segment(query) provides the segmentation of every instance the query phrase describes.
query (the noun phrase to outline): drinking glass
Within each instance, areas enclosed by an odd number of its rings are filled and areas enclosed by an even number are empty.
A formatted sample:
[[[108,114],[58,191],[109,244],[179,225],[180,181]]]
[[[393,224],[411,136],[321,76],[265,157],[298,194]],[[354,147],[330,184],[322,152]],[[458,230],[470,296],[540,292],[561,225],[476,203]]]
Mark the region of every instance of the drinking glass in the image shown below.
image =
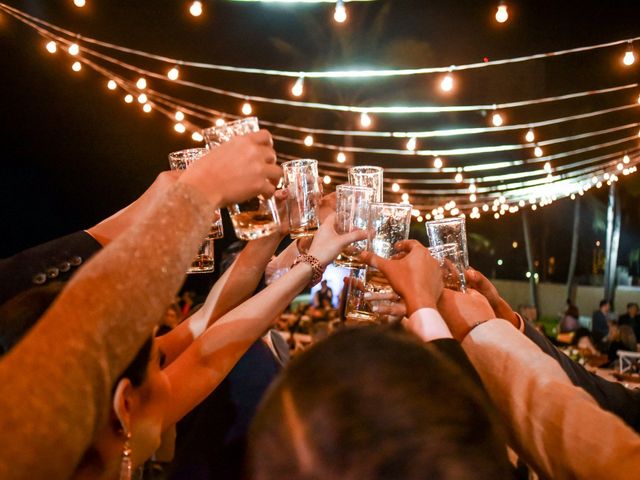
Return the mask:
[[[466,292],[466,283],[464,273],[465,271],[463,257],[462,253],[457,244],[451,243],[428,248],[434,258],[438,261],[442,274],[444,287],[457,291]]]
[[[289,219],[290,236],[294,239],[306,236],[312,236],[317,230],[319,226],[319,208],[321,200],[320,186],[318,176],[318,164],[316,160],[308,159],[300,159],[282,163],[284,174],[284,186],[288,191],[287,203]]]
[[[358,166],[356,167],[352,167],[348,169],[348,181],[351,185],[368,187],[374,189],[374,195],[373,202],[383,202],[383,168],[371,166]]]
[[[274,197],[267,199],[259,196],[239,204],[232,204],[227,207],[229,211],[236,235],[240,240],[252,240],[271,235],[280,228],[280,223]],[[202,132],[210,149],[232,140],[233,137],[259,131],[258,119],[254,117],[248,117],[235,121],[226,123],[220,126],[214,126],[206,129]]]
[[[223,227],[220,209],[217,209],[214,214],[214,218],[208,235],[200,247],[197,255],[187,273],[204,273],[214,271],[214,264],[213,241],[214,239],[223,237]],[[193,148],[169,153],[169,161],[171,170],[184,170],[188,168],[197,160],[203,156],[209,151],[205,148]]]
[[[350,185],[339,185],[336,189],[336,214],[334,228],[338,234],[344,234],[358,229],[367,230],[369,219],[369,209],[374,192],[372,188]],[[367,243],[367,239],[354,242],[346,246],[341,252],[339,256],[334,262],[335,264],[349,268],[360,268],[364,266],[358,259],[359,255],[366,249]]]
[[[369,226],[369,235],[367,249],[377,255],[387,259],[399,253],[395,247],[396,242],[407,240],[409,235],[412,205],[408,204],[384,203],[372,203],[370,207]],[[378,292],[393,292],[388,281],[381,272],[370,266],[367,270],[367,279],[366,286],[369,291]]]
[[[364,285],[366,280],[367,271],[367,267],[358,269],[350,269],[348,278],[346,278],[343,296],[345,294],[344,320],[348,323],[366,323],[377,322],[378,316],[373,312],[370,302],[366,301],[364,297],[365,291]]]
[[[463,217],[456,217],[426,222],[426,228],[430,246],[431,247],[453,243],[457,245],[462,254],[464,268],[468,270],[469,266],[467,243],[465,220]]]

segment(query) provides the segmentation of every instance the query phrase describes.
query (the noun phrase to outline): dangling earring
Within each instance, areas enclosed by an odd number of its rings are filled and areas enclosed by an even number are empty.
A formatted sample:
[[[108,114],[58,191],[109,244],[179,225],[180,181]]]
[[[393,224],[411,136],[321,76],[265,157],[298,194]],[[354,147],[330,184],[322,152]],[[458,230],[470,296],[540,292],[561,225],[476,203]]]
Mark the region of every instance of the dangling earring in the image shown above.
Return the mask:
[[[119,477],[120,480],[131,480],[132,476],[132,464],[131,455],[132,451],[130,445],[131,433],[127,431],[125,433],[125,440],[122,453],[121,460],[120,476]]]

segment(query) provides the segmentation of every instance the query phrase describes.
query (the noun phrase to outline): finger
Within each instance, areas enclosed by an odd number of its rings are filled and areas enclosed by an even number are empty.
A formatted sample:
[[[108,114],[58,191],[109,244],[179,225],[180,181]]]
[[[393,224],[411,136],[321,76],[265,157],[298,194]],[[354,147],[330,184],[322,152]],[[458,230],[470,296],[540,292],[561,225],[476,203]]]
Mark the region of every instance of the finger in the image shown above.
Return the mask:
[[[395,248],[396,250],[408,253],[412,251],[415,248],[419,248],[417,247],[425,248],[416,240],[404,240],[400,241],[395,244]]]
[[[387,262],[391,262],[369,251],[364,251],[360,256],[360,260],[364,263],[374,268],[376,268],[384,272],[387,267]]]
[[[273,140],[271,135],[266,129],[262,129],[257,132],[249,134],[255,142],[264,145],[271,147],[273,146]]]
[[[273,165],[269,164],[264,166],[264,170],[263,171],[267,179],[273,186],[275,190],[283,174],[282,169],[278,166],[274,164]]]
[[[340,242],[346,245],[355,242],[366,239],[368,234],[367,230],[355,230],[350,232],[349,232],[340,236]]]
[[[381,293],[367,292],[364,296],[365,299],[369,301],[397,301],[401,298],[393,292]]]
[[[274,186],[270,183],[265,181],[264,186],[259,193],[265,198],[269,198],[274,195],[274,194],[276,190]]]
[[[288,197],[288,190],[282,189],[278,189],[274,194],[275,199],[280,202],[284,200]]]
[[[373,305],[372,310],[376,313],[383,315],[397,316],[399,317],[404,316],[406,312],[406,308],[402,305],[398,305],[394,304],[395,305]]]

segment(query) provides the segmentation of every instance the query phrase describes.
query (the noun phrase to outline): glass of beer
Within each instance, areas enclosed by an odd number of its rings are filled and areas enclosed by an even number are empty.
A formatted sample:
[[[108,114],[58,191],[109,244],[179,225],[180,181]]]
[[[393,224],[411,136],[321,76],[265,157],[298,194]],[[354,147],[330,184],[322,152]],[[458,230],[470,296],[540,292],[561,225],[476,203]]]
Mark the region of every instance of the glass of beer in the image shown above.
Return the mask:
[[[429,244],[433,247],[452,243],[457,245],[462,254],[464,268],[468,270],[469,266],[466,230],[465,219],[462,217],[454,217],[445,219],[426,222],[426,229],[429,240]]]
[[[239,204],[232,204],[227,207],[229,211],[236,235],[240,240],[252,240],[270,235],[277,231],[280,227],[278,212],[273,197],[268,199],[259,196]],[[226,123],[220,126],[214,126],[206,129],[202,132],[210,149],[232,140],[233,137],[259,131],[258,119],[254,117],[248,117],[235,121]]]
[[[378,203],[383,202],[383,168],[371,166],[356,166],[348,169],[348,181],[351,185],[368,187],[374,189],[374,196],[373,201]]]
[[[388,259],[399,253],[395,247],[397,242],[408,239],[409,235],[412,205],[408,204],[386,203],[372,203],[370,207],[369,225],[369,235],[367,249],[379,256]],[[370,266],[367,270],[366,288],[370,291],[388,293],[393,291],[388,281],[381,272]]]
[[[374,194],[373,188],[350,185],[339,185],[336,189],[336,214],[334,227],[337,233],[344,234],[358,229],[366,230],[368,226],[370,205]],[[333,262],[337,265],[349,268],[360,268],[364,266],[358,259],[359,255],[367,248],[367,239],[351,243],[342,250],[340,256]]]
[[[366,279],[367,267],[358,269],[350,269],[348,277],[345,278],[345,284],[343,294],[345,299],[344,304],[344,311],[343,318],[347,324],[365,324],[376,323],[378,319],[377,314],[373,312],[371,304],[364,299],[365,290],[364,286]]]
[[[321,194],[318,173],[318,161],[310,159],[300,159],[282,163],[284,174],[284,187],[288,192],[287,202],[289,221],[290,236],[294,239],[306,236],[312,236],[317,230],[319,226],[319,208],[321,200]]]
[[[466,282],[464,274],[465,271],[463,257],[462,253],[457,244],[452,243],[429,247],[430,253],[439,263],[445,288],[457,291],[466,292]]]

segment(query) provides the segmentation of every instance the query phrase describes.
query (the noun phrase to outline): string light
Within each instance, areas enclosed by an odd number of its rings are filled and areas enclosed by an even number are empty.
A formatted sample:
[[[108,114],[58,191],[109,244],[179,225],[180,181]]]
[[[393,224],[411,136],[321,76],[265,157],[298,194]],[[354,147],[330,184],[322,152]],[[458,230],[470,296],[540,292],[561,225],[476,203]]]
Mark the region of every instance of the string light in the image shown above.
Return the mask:
[[[338,23],[344,23],[347,19],[348,16],[346,8],[344,4],[343,0],[337,0],[334,12],[334,20]]]
[[[362,112],[360,116],[360,123],[361,127],[365,128],[369,128],[372,124],[372,120],[370,116],[367,112]]]
[[[167,75],[168,79],[174,81],[178,79],[180,75],[180,71],[179,71],[178,67],[174,66],[167,72]]]
[[[544,167],[544,171],[548,173],[551,173],[552,169],[550,162],[545,162]]]
[[[504,120],[502,116],[499,112],[495,112],[492,116],[492,124],[497,127],[503,126]]]
[[[417,147],[417,140],[414,136],[407,141],[406,146],[407,150],[411,151],[415,151]]]
[[[175,112],[174,117],[176,121],[181,122],[184,120],[185,116],[183,112],[178,110],[178,111]]]
[[[476,194],[475,193],[471,193],[469,197],[469,201],[473,203],[476,202],[477,198]]]
[[[192,133],[191,138],[196,142],[201,142],[205,139],[204,138],[199,132],[196,131]]]
[[[76,72],[79,72],[82,68],[82,64],[78,61],[77,61],[72,64],[72,70]]]
[[[312,135],[307,135],[304,139],[304,145],[308,147],[309,147],[313,146],[314,142],[314,139]]]
[[[535,157],[539,158],[543,156],[544,153],[541,147],[540,146],[536,146],[534,149],[534,153]]]
[[[417,222],[422,223],[424,220],[423,216],[421,215],[420,215],[416,218]]]
[[[133,102],[134,99],[133,96],[134,95],[128,94],[124,97],[124,101],[129,104]]]
[[[152,107],[149,103],[145,103],[143,107],[143,111],[146,113],[150,113],[152,111]]]
[[[112,79],[107,82],[107,88],[110,90],[115,90],[117,87],[117,83]]]
[[[434,168],[439,169],[441,169],[443,166],[443,162],[441,158],[440,157],[436,157],[434,160],[433,164]]]
[[[201,2],[196,0],[192,2],[189,8],[189,12],[192,16],[197,17],[199,17],[203,12],[203,6]]]
[[[52,40],[53,41],[49,41],[46,45],[46,48],[49,53],[53,54],[57,52],[57,46],[56,42]]]
[[[177,132],[182,134],[183,133],[186,131],[186,128],[184,124],[179,122],[174,125],[174,130]]]
[[[329,175],[325,175],[323,178],[323,183],[327,185],[331,184],[332,179],[331,178]]]
[[[303,77],[299,77],[294,84],[291,89],[291,91],[292,95],[296,97],[300,97],[303,95],[304,91],[304,79]]]
[[[458,172],[455,176],[454,179],[456,183],[462,183],[463,179],[463,177],[462,173]]]
[[[451,92],[454,86],[454,82],[453,77],[451,73],[447,73],[442,79],[440,83],[440,89],[444,92]]]
[[[80,51],[79,46],[78,44],[74,43],[68,47],[68,51],[69,55],[74,56],[78,55],[79,51]]]
[[[500,3],[495,14],[495,18],[498,23],[504,23],[508,20],[509,16],[507,6],[504,2],[500,2]]]
[[[247,116],[252,114],[253,113],[253,109],[252,105],[248,102],[244,102],[246,103],[243,103],[242,108],[241,110],[243,115]]]
[[[215,122],[215,126],[219,127],[224,126],[226,122],[225,121],[223,118],[217,118]]]
[[[409,194],[407,193],[403,193],[401,196],[402,202],[407,203],[409,202]]]
[[[145,78],[144,77],[140,77],[136,82],[136,86],[139,90],[143,90],[147,88],[147,82]]]
[[[632,42],[629,42],[628,47],[624,55],[623,60],[623,64],[626,66],[630,66],[634,64],[636,59],[635,56],[635,51],[634,53]]]
[[[148,99],[147,95],[143,93],[142,93],[137,97],[137,101],[141,104],[143,104],[147,103]]]
[[[346,156],[344,152],[339,152],[336,157],[337,162],[341,164],[345,163],[346,161]]]
[[[628,155],[624,155],[623,159],[623,163],[625,164],[629,164],[630,162],[630,157]]]
[[[85,6],[86,4],[86,0],[74,0],[74,2],[73,2],[76,7],[81,8]]]
[[[399,192],[400,188],[399,184],[397,183],[393,183],[392,186],[392,191],[395,193]]]
[[[532,143],[535,139],[535,134],[533,130],[534,129],[529,129],[526,134],[525,136],[525,140],[529,143]]]

